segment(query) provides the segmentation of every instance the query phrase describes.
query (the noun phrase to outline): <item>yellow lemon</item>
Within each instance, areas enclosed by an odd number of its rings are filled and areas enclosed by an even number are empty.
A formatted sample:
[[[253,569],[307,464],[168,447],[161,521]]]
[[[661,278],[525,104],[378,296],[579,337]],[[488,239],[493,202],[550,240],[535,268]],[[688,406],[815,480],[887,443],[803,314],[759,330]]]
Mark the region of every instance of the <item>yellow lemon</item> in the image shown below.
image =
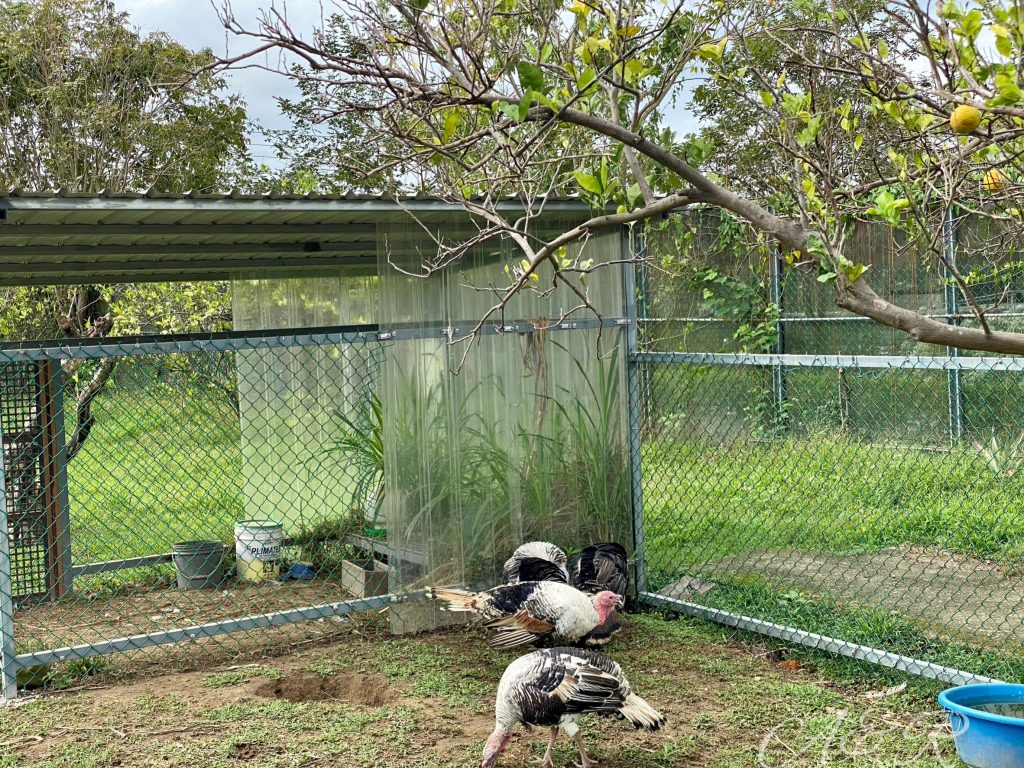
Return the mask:
[[[998,168],[991,168],[985,174],[983,180],[983,186],[986,191],[991,192],[998,192],[1003,189],[1005,182],[1005,176]]]
[[[967,105],[960,105],[955,108],[950,117],[950,125],[953,131],[960,135],[967,135],[972,133],[977,129],[980,124],[982,114],[977,108]]]

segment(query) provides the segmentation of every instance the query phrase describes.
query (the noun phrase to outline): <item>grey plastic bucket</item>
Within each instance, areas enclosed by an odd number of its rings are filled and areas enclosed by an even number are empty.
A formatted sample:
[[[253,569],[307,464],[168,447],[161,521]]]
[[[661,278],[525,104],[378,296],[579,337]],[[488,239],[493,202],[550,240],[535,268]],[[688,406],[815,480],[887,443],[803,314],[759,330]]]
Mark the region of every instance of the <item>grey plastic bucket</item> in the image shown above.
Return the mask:
[[[224,545],[219,541],[193,541],[173,544],[173,560],[177,573],[177,584],[179,589],[196,589],[215,588],[225,580],[221,565],[224,554]]]

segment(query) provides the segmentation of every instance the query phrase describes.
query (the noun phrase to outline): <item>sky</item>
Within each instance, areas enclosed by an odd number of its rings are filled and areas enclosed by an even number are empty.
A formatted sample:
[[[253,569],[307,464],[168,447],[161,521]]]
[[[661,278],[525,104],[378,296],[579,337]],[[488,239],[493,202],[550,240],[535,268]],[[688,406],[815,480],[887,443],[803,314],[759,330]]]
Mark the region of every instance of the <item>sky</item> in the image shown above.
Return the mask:
[[[209,47],[218,55],[237,54],[251,47],[251,41],[228,36],[217,16],[216,8],[220,6],[221,0],[216,0],[217,7],[209,0],[114,0],[117,7],[129,13],[134,24],[144,32],[162,31],[181,43],[193,49]],[[289,122],[279,113],[276,98],[293,96],[296,92],[287,78],[260,69],[247,69],[229,73],[229,87],[246,101],[250,118],[266,128],[285,128]],[[330,0],[230,0],[236,19],[249,29],[256,27],[261,10],[275,6],[286,15],[293,29],[302,37],[307,37],[333,9]],[[682,133],[695,129],[696,124],[681,108],[669,108],[668,123]],[[273,151],[262,136],[254,135],[252,153],[257,159],[274,165]],[[265,63],[277,64],[276,58]]]
[[[216,55],[237,54],[251,47],[251,41],[228,36],[218,18],[215,6],[208,0],[115,0],[115,6],[131,15],[133,24],[146,33],[161,31],[192,49],[210,47]],[[296,91],[286,77],[258,69],[245,69],[231,72],[228,77],[230,90],[240,95],[246,102],[250,118],[266,128],[285,128],[289,122],[279,113],[276,98],[294,96]],[[272,0],[232,0],[231,4],[236,18],[247,27],[255,28],[261,9],[273,6],[287,10],[289,20],[296,32],[305,37],[318,25],[322,17],[322,6],[318,0],[301,0],[284,3]],[[266,139],[257,135],[252,137],[254,157],[266,161],[273,160],[273,149],[266,145]],[[278,63],[276,58],[262,60],[270,65]]]

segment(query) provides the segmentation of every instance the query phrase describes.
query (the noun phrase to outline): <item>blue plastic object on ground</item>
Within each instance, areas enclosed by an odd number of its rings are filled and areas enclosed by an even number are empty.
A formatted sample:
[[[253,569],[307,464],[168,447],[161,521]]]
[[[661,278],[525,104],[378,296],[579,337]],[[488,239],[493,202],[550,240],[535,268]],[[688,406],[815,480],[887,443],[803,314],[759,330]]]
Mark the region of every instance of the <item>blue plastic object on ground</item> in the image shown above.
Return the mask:
[[[292,579],[295,580],[312,580],[315,576],[315,572],[311,563],[295,562],[291,566],[287,572],[282,578],[282,580]]]
[[[1012,684],[981,684],[956,687],[942,692],[939,696],[939,704],[948,711],[958,753],[962,761],[972,768],[1021,768],[1024,764],[1024,685]]]

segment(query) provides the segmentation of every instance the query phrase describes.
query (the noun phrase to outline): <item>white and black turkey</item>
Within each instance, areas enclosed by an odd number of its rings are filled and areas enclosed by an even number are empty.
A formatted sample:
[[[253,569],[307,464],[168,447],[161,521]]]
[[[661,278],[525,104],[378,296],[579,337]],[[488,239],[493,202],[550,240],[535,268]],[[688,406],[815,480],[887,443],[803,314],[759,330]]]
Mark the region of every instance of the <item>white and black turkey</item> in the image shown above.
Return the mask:
[[[627,679],[617,663],[593,650],[559,647],[536,651],[518,658],[507,667],[499,683],[496,701],[496,724],[483,752],[482,768],[492,768],[507,745],[513,728],[520,723],[528,726],[545,726],[551,729],[547,749],[541,763],[544,768],[553,768],[552,752],[559,730],[575,741],[580,753],[578,768],[588,768],[594,764],[587,754],[576,721],[586,714],[619,717],[639,728],[655,731],[665,724],[666,718],[633,692]]]
[[[532,541],[519,546],[505,563],[503,569],[503,584],[514,584],[523,581],[552,581],[569,584],[569,577],[567,566],[568,560],[563,550],[551,543],[539,541]]]
[[[616,608],[622,605],[623,598],[606,590],[590,596],[568,585],[547,581],[504,585],[476,593],[457,589],[431,588],[427,590],[427,597],[442,602],[448,611],[477,613],[484,621],[484,626],[497,632],[488,643],[493,648],[510,648],[531,643],[538,645],[571,645],[579,643],[596,627],[606,621]]]
[[[570,575],[570,581],[577,589],[591,594],[606,590],[625,596],[628,589],[628,558],[625,548],[617,543],[598,543],[585,548],[574,562]],[[616,610],[614,611],[586,637],[585,644],[589,646],[602,646],[609,642],[621,628]]]

